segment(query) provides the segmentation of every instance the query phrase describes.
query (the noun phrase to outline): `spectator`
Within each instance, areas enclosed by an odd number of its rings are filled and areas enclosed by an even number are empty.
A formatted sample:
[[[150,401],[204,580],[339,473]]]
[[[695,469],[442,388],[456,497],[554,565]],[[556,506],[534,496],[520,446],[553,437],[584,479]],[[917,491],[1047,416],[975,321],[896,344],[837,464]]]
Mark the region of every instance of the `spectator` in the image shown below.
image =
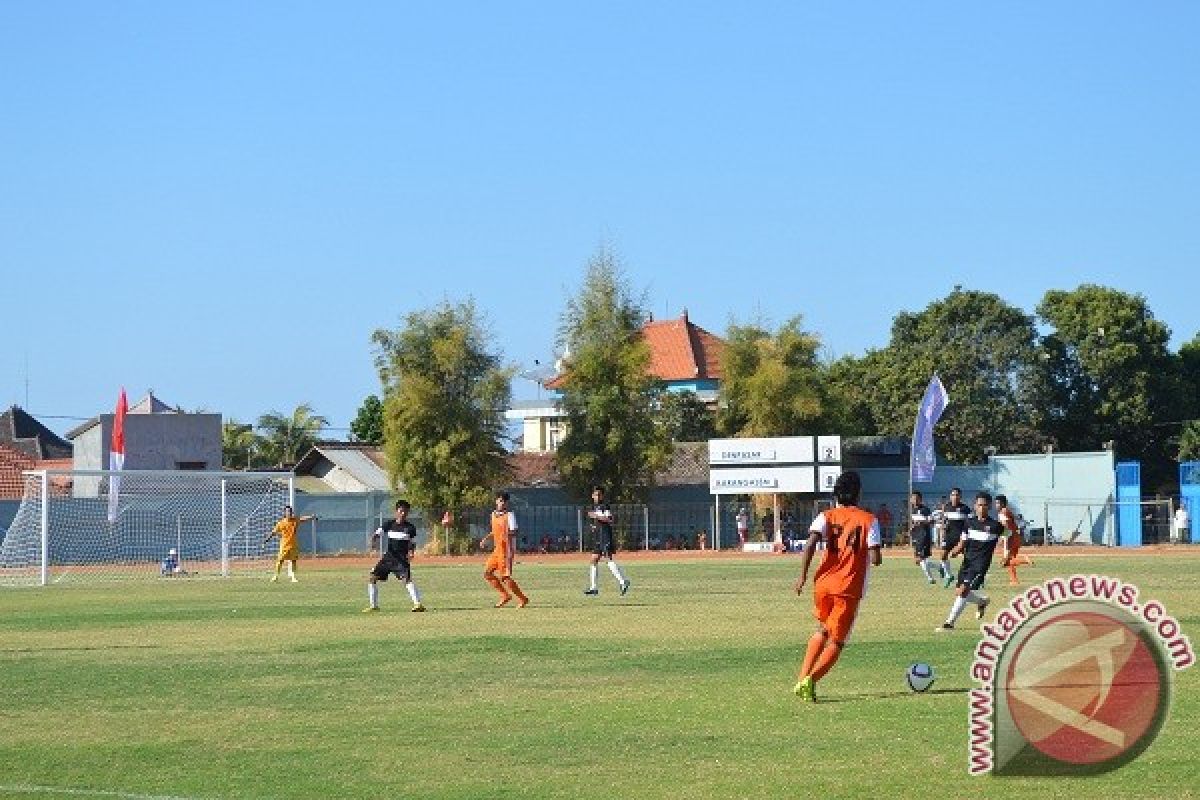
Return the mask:
[[[736,516],[736,527],[739,540],[739,545],[744,545],[748,539],[749,527],[749,515],[746,508],[741,507]]]
[[[707,532],[702,529],[697,531],[696,542],[697,540],[697,548],[702,551],[707,549]]]
[[[170,548],[166,557],[162,561],[160,565],[160,575],[169,577],[183,573],[176,548]]]
[[[891,547],[893,543],[893,516],[886,503],[882,503],[877,514],[882,534],[882,542],[885,547]]]
[[[1190,522],[1187,508],[1181,500],[1179,505],[1174,514],[1174,534],[1172,538],[1172,542],[1183,543],[1187,543],[1190,539]]]

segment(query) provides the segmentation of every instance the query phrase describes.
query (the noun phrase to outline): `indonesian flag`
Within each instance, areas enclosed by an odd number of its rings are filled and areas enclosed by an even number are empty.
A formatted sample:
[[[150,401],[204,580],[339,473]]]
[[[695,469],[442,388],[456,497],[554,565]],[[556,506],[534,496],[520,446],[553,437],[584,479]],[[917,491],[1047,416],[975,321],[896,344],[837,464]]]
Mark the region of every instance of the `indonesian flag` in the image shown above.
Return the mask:
[[[123,469],[125,458],[125,420],[128,410],[127,400],[125,391],[122,386],[116,408],[114,424],[112,432],[109,457],[109,469],[115,472]],[[110,476],[108,504],[108,520],[111,524],[116,521],[120,480],[119,474]]]

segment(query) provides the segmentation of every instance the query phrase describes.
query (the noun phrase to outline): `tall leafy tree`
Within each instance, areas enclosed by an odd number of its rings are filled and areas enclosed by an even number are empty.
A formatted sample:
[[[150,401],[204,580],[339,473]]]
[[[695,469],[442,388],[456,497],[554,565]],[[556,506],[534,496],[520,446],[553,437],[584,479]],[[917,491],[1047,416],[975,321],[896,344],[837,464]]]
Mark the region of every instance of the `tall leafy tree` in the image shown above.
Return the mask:
[[[560,346],[572,354],[562,384],[562,407],[566,416],[567,432],[557,451],[557,466],[569,491],[584,499],[594,484],[605,484],[613,501],[629,501],[643,498],[670,454],[670,441],[664,427],[654,421],[662,390],[659,382],[648,374],[650,352],[640,333],[645,319],[644,304],[634,298],[613,252],[603,247],[588,263],[582,288],[568,301],[562,316],[559,334]]]
[[[672,441],[688,442],[705,441],[715,436],[715,424],[714,413],[692,391],[674,392],[664,391],[661,396],[657,419]]]
[[[1169,329],[1151,313],[1144,297],[1101,286],[1084,284],[1071,291],[1048,290],[1036,311],[1052,330],[1044,338],[1045,365],[1043,378],[1046,394],[1047,429],[1063,450],[1092,450],[1111,440],[1120,456],[1142,460],[1144,483],[1149,487],[1170,478],[1171,467],[1167,447],[1170,420],[1178,420],[1181,413],[1179,366],[1168,351]]]
[[[818,353],[821,341],[816,336],[803,330],[801,318],[797,316],[789,320],[774,332],[761,322],[743,325],[734,322],[728,329],[722,357],[722,397],[718,419],[719,430],[727,436],[784,436],[823,432],[829,411]]]
[[[376,363],[384,389],[383,408],[384,447],[392,484],[401,485],[411,503],[437,518],[443,510],[472,505],[487,505],[492,491],[507,479],[504,410],[509,406],[511,369],[505,367],[473,299],[459,303],[444,302],[436,307],[409,313],[397,330],[376,329],[371,339],[376,349]]]
[[[257,426],[270,461],[280,467],[296,463],[303,455],[319,438],[322,431],[328,423],[326,418],[315,413],[311,405],[305,403],[298,406],[287,415],[273,410],[259,417]]]
[[[383,403],[377,395],[371,394],[365,398],[350,426],[352,435],[355,440],[366,444],[381,445],[384,441],[383,418]]]
[[[931,376],[937,371],[950,394],[950,405],[938,425],[937,448],[950,462],[981,463],[989,447],[1011,452],[1026,452],[1037,448],[1045,441],[1039,427],[1041,415],[1028,385],[1038,366],[1037,336],[1033,319],[993,293],[956,290],[917,313],[903,312],[895,317],[888,347],[871,353],[858,364],[857,389],[865,399],[865,406],[879,434],[910,436],[920,400]]]

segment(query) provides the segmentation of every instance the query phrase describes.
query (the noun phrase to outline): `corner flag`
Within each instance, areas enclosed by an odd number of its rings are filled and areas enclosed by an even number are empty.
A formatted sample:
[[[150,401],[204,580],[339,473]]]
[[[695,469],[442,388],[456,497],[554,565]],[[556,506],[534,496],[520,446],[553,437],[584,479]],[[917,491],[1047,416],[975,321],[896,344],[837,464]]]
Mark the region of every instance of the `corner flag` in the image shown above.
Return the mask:
[[[936,372],[930,382],[923,396],[916,420],[911,448],[910,479],[912,483],[928,482],[932,481],[936,464],[933,433],[934,426],[940,418],[949,402],[948,395]]]
[[[109,458],[109,469],[115,472],[123,469],[125,458],[125,420],[128,409],[126,394],[122,386],[116,408],[114,426],[112,431]],[[117,515],[120,476],[115,474],[109,477],[108,516],[109,523],[115,522]]]

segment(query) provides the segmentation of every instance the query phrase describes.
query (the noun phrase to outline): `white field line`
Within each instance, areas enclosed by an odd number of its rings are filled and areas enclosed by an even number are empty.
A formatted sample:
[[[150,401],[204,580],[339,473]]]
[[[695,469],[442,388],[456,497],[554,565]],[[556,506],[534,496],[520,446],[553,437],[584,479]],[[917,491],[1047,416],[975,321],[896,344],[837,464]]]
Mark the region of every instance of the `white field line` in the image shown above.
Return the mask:
[[[119,798],[123,800],[199,800],[196,798],[190,798],[181,796],[133,793],[113,790],[100,790],[77,788],[34,785],[0,785],[0,792],[11,793],[60,795],[86,797],[100,797]]]

